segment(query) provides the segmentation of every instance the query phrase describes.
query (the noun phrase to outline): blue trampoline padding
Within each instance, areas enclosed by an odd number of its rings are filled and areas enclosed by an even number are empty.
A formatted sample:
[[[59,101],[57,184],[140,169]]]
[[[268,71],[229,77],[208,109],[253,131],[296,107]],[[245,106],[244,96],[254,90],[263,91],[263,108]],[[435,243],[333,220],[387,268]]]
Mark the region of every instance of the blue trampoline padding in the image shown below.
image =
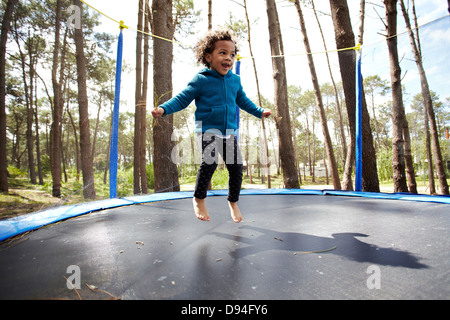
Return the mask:
[[[352,196],[379,199],[405,200],[414,201],[430,202],[439,203],[450,204],[450,196],[441,195],[437,196],[425,195],[421,194],[399,193],[387,193],[365,192],[360,192],[340,190],[324,190],[323,193],[325,195]]]
[[[96,211],[135,204],[189,198],[193,197],[193,191],[185,191],[181,192],[155,193],[153,194],[109,199],[90,202],[80,204],[56,207],[0,221],[0,241],[2,241],[19,234],[32,230],[63,220]],[[381,199],[389,199],[432,202],[450,204],[450,196],[442,196],[417,195],[402,193],[381,193],[334,190],[298,189],[242,189],[240,195],[322,195],[351,196]],[[212,190],[208,192],[208,196],[226,196],[229,190]]]

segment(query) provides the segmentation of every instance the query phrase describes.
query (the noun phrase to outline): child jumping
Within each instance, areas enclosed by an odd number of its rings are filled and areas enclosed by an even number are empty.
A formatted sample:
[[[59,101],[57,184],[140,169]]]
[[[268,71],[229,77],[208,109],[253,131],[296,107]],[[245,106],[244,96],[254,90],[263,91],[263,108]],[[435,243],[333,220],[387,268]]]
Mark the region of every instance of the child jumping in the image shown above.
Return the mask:
[[[190,81],[185,89],[168,101],[152,111],[153,117],[166,116],[184,109],[194,100],[196,105],[195,118],[195,131],[201,140],[202,150],[202,161],[198,171],[193,200],[194,211],[197,218],[204,221],[209,221],[210,217],[205,204],[209,183],[218,164],[218,156],[216,150],[220,153],[229,172],[228,202],[232,219],[235,223],[242,221],[242,216],[237,204],[239,197],[242,183],[243,169],[242,159],[236,136],[237,125],[236,118],[236,106],[259,118],[271,116],[271,110],[256,106],[246,95],[241,84],[240,77],[231,71],[237,54],[236,42],[227,30],[209,31],[196,45],[195,50],[198,63],[204,64],[207,68],[202,70]]]

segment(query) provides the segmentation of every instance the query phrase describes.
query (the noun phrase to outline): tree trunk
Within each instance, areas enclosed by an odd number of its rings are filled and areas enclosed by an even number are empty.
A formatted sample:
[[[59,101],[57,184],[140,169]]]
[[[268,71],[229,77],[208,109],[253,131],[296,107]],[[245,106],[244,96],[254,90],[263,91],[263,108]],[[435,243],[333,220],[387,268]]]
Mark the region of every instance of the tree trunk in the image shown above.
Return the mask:
[[[354,50],[346,50],[344,51],[339,51],[338,56],[342,80],[346,103],[347,112],[350,128],[350,147],[347,154],[346,167],[351,169],[354,158],[356,126],[355,124],[356,114],[356,59]],[[379,192],[379,182],[378,177],[375,151],[373,145],[373,139],[370,126],[370,118],[368,113],[364,94],[363,93],[362,110],[363,144],[363,176],[362,187],[363,191],[374,192]],[[346,0],[330,0],[330,4],[335,33],[335,36],[337,49],[351,48],[355,46],[355,40],[350,19],[349,11]]]
[[[279,136],[279,153],[285,188],[300,188],[299,184],[294,154],[288,104],[286,72],[282,41],[278,21],[278,17],[275,0],[266,0],[269,30],[273,72],[274,86],[275,95],[274,93],[275,116],[277,128]]]
[[[292,123],[292,134],[294,143],[293,144],[294,153],[295,165],[298,171],[298,177],[300,186],[302,183],[301,175],[300,170],[299,160],[298,153],[299,155],[298,148],[296,141],[296,134],[297,128],[295,119],[296,119],[298,114],[296,108],[292,108],[292,106],[291,105],[290,111],[290,115],[293,120]]]
[[[295,5],[297,9],[299,16],[301,29],[304,41],[305,48],[307,53],[308,64],[310,69],[313,86],[317,105],[319,109],[319,113],[324,139],[325,137],[325,147],[327,156],[330,163],[331,168],[331,173],[333,184],[334,189],[339,190],[341,189],[339,174],[333,150],[331,139],[328,128],[326,115],[324,109],[322,97],[318,80],[308,38],[304,19],[299,0],[295,0]]]
[[[429,125],[428,114],[426,109],[424,106],[424,120],[425,128],[424,126],[426,137],[426,150],[428,163],[428,167],[429,193],[432,195],[436,193],[434,178],[433,166],[433,162],[431,148],[431,139],[429,129]]]
[[[171,153],[175,145],[171,139],[173,131],[173,114],[162,118],[158,118],[157,122],[153,129],[154,153],[154,168],[155,192],[179,191],[180,189],[176,164],[171,160]],[[153,60],[154,105],[157,106],[170,99],[172,91],[172,73],[173,47],[172,43],[158,38],[153,38]],[[172,39],[174,31],[172,16],[172,0],[153,0],[152,6],[153,18],[153,34],[168,39]]]
[[[68,182],[68,178],[66,168],[66,164],[67,156],[66,157],[65,154],[67,155],[67,149],[65,153],[64,150],[64,134],[65,133],[63,130],[60,143],[61,143],[60,149],[61,151],[62,167],[62,171],[64,175],[64,182],[66,183]],[[68,130],[66,130],[67,132],[67,138],[66,145],[67,145],[69,141],[69,137]]]
[[[312,165],[311,160],[312,162],[311,147],[311,132],[309,124],[308,116],[307,112],[305,112],[306,128],[307,144],[308,152],[307,159],[309,170],[309,175],[312,176]],[[306,175],[305,173],[304,179],[306,180]],[[304,167],[306,171],[306,164]]]
[[[142,101],[142,38],[143,36],[142,32],[137,32],[136,45],[136,72],[135,95],[135,120],[134,137],[133,178],[133,188],[134,194],[142,194],[141,181],[141,159],[140,154],[141,146],[141,125],[142,109],[143,105]],[[143,28],[144,0],[139,0],[137,30],[143,31]]]
[[[408,122],[406,116],[404,107],[403,110],[403,118],[404,116],[403,130],[402,130],[405,143],[405,158],[406,172],[409,192],[417,194],[418,193],[417,189],[417,185],[415,177],[415,172],[414,165],[411,148],[411,142]]]
[[[252,58],[253,65],[255,76],[257,90],[258,102],[259,106],[263,107],[262,106],[258,75],[256,67],[255,59],[253,53],[251,42],[251,25],[249,20],[247,7],[246,0],[244,0],[244,6],[247,25],[247,30],[249,47],[250,55]],[[271,187],[270,160],[269,155],[265,124],[264,117],[261,121],[261,124],[263,133],[263,137],[264,147],[262,151],[264,155],[264,166],[266,170],[265,174],[267,174],[268,184],[268,188],[272,188]]]
[[[403,0],[400,1],[403,14],[408,31],[412,48],[417,66],[418,67],[421,84],[422,95],[424,102],[424,106],[428,116],[430,127],[432,141],[434,162],[435,162],[437,172],[440,185],[440,193],[444,195],[449,195],[449,187],[447,182],[443,159],[440,147],[438,130],[433,106],[430,92],[425,70],[423,67],[421,53],[418,44],[420,39],[417,39],[417,43],[411,28],[409,17],[404,4]]]
[[[92,149],[91,153],[94,158],[95,158],[96,145],[97,141],[98,132],[100,119],[100,116],[102,104],[102,93],[100,93],[98,104],[97,114],[96,119],[94,132],[93,136]]]
[[[344,159],[347,154],[347,144],[345,136],[344,126],[340,103],[339,98],[337,87],[335,82],[331,67],[328,51],[324,35],[317,14],[316,9],[315,11],[314,1],[311,2],[313,8],[314,14],[316,18],[324,46],[325,54],[326,55],[328,68],[335,96],[336,108],[339,120],[339,124],[340,136]],[[350,189],[352,189],[351,184],[351,179],[349,179],[350,183]],[[344,185],[344,190],[349,189]],[[345,164],[345,158],[344,160],[344,166]]]
[[[44,184],[42,167],[42,163],[40,147],[40,141],[39,120],[38,108],[37,89],[37,84],[35,84],[35,103],[34,101],[35,107],[35,119],[36,145],[36,152],[38,171],[39,185],[43,185]]]
[[[76,172],[76,181],[79,181],[80,163],[80,157],[79,146],[77,128],[75,122],[69,108],[69,106],[67,106],[67,112],[69,116],[70,121],[73,129],[75,141],[75,150],[76,156],[75,154]]]
[[[142,64],[142,45],[143,33],[138,31],[136,41],[136,75],[135,98],[135,120],[134,143],[134,179],[133,183],[134,194],[144,194],[148,193],[146,166],[146,113],[147,95],[149,46],[148,41],[148,35],[145,35],[144,44],[144,61]],[[137,29],[149,33],[150,17],[150,10],[148,0],[139,1],[138,18],[138,22]],[[143,19],[145,13],[145,24]]]
[[[26,144],[28,168],[28,175],[32,184],[36,184],[36,176],[34,158],[34,153],[33,132],[32,128],[33,124],[33,116],[34,116],[32,103],[33,99],[33,79],[34,75],[33,54],[33,48],[32,41],[29,31],[28,36],[24,41],[27,42],[26,47],[28,52],[29,62],[26,61],[26,54],[22,51],[18,31],[17,25],[15,28],[15,40],[18,48],[20,59],[25,100],[27,113],[26,114]],[[27,64],[28,66],[28,73],[27,70]]]
[[[208,0],[208,30],[211,30],[212,28],[212,0]]]
[[[29,161],[29,168],[30,182],[33,184],[37,184],[36,168],[36,164],[34,156],[35,138],[33,132],[33,122],[35,122],[34,98],[33,92],[35,79],[35,73],[37,62],[37,51],[38,43],[32,43],[35,41],[30,41],[32,42],[29,46],[28,50],[29,62],[29,77],[30,81],[29,88],[29,106],[27,114],[27,145]]]
[[[62,94],[61,85],[58,81],[57,76],[60,45],[60,32],[61,22],[62,0],[57,0],[56,5],[55,38],[52,69],[52,80],[54,97],[53,100],[52,121],[50,133],[50,157],[52,180],[53,180],[52,189],[52,195],[55,197],[61,197],[61,153],[60,148],[61,132],[62,112],[63,108],[61,96]]]
[[[141,191],[144,195],[148,193],[147,177],[146,168],[147,161],[146,160],[146,140],[147,114],[146,110],[147,100],[148,76],[149,60],[149,37],[147,34],[150,33],[150,20],[151,14],[149,6],[148,0],[145,0],[146,4],[145,9],[145,17],[144,32],[147,32],[144,36],[144,52],[143,75],[143,79],[141,97],[142,104],[140,122],[141,120],[140,129],[140,165]]]
[[[77,75],[78,91],[79,116],[80,126],[80,145],[82,169],[83,181],[83,192],[84,198],[91,199],[95,199],[96,193],[94,183],[93,158],[92,157],[90,139],[90,131],[88,105],[86,78],[86,64],[84,50],[84,45],[82,23],[80,28],[76,28],[74,34],[76,49]],[[82,13],[82,5],[80,0],[74,0],[74,4],[80,7]]]
[[[33,47],[31,43],[28,48],[29,64],[29,71],[28,76],[30,80],[29,85],[26,84],[25,62],[23,65],[24,69],[24,85],[26,89],[25,93],[26,97],[27,105],[27,129],[26,134],[27,142],[28,166],[30,181],[33,184],[37,184],[36,175],[34,153],[34,147],[33,124],[34,121],[33,98],[34,69],[35,65],[33,62]]]
[[[6,66],[5,62],[6,60],[6,49],[7,37],[14,10],[18,0],[8,0],[5,11],[3,15],[3,20],[1,29],[0,50],[0,61],[3,61],[0,65],[0,192],[8,193],[7,164],[7,155],[6,148],[7,144],[6,125]]]
[[[107,176],[109,168],[109,159],[110,149],[111,139],[112,127],[113,117],[113,113],[112,106],[110,112],[110,117],[111,119],[109,125],[110,130],[108,130],[109,134],[108,135],[108,143],[106,153],[105,165],[103,177],[103,183],[106,184],[107,182]]]
[[[392,100],[392,117],[393,131],[392,135],[393,153],[392,163],[393,171],[394,192],[408,192],[406,181],[405,168],[405,155],[403,135],[403,125],[404,121],[403,104],[401,82],[401,70],[398,58],[397,37],[395,36],[397,33],[397,0],[383,0],[386,8],[387,32],[387,43],[389,51],[389,56],[391,72]]]
[[[381,146],[380,142],[379,133],[378,123],[375,110],[374,95],[374,89],[372,89],[371,92],[371,102],[372,117],[374,124],[376,135],[376,139],[375,137],[376,142],[376,146],[375,149],[377,153],[378,149],[379,151]]]

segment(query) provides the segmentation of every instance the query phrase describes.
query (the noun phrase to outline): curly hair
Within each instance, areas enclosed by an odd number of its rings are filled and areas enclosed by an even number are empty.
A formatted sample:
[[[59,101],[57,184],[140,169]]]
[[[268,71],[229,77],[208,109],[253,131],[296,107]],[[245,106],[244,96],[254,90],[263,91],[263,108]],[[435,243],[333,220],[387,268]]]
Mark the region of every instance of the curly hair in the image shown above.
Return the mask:
[[[194,49],[196,55],[197,63],[202,64],[209,68],[209,64],[206,60],[206,54],[214,52],[215,47],[215,43],[218,41],[226,40],[234,42],[235,47],[235,53],[237,54],[238,50],[236,41],[233,36],[228,29],[219,29],[217,30],[210,30],[204,37],[199,40]]]

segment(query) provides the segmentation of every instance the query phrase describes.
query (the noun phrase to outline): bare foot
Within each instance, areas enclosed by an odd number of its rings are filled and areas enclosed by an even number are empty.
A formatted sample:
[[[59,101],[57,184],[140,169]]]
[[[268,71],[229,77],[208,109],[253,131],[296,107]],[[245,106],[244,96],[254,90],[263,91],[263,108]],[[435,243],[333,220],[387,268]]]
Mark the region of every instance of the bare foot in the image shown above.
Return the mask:
[[[203,221],[209,221],[210,219],[209,215],[207,211],[205,203],[205,199],[199,199],[195,197],[193,197],[193,205],[195,214],[197,218]]]
[[[230,210],[231,216],[234,222],[238,223],[242,221],[242,216],[237,204],[237,202],[232,202],[228,201],[229,206]]]

